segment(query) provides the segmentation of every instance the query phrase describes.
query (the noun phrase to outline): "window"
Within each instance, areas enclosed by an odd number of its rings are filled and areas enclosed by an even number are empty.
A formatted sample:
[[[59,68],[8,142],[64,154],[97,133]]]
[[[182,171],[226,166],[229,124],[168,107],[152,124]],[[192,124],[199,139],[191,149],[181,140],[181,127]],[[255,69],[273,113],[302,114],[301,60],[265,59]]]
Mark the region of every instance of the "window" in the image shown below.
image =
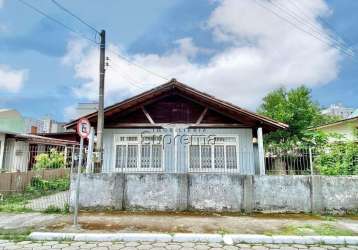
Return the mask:
[[[227,170],[236,171],[238,170],[238,140],[237,136],[222,136],[214,137],[211,143],[203,138],[195,138],[195,136],[192,136],[191,145],[189,145],[189,169],[192,171],[223,171]]]
[[[123,169],[129,171],[149,171],[162,170],[163,166],[163,147],[162,143],[163,135],[146,135],[145,136],[135,135],[115,135],[114,139],[115,151],[114,157],[115,159],[115,169]]]

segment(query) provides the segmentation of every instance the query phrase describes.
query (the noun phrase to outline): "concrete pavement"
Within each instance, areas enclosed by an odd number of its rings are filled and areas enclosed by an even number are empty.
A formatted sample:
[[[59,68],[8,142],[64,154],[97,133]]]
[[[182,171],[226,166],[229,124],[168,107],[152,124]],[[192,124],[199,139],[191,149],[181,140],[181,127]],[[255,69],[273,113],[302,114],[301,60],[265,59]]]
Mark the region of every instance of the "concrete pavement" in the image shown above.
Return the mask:
[[[30,241],[14,242],[4,240],[0,240],[0,250],[15,249],[29,249],[43,250],[47,249],[60,250],[76,250],[85,249],[108,250],[114,249],[131,250],[150,249],[161,250],[172,249],[191,250],[195,249],[206,250],[217,250],[221,249],[232,250],[272,250],[327,250],[358,250],[358,245],[321,245],[281,244],[242,244],[226,245],[222,243],[186,242],[181,243],[179,242],[139,242],[135,241],[123,242],[92,242],[78,241],[74,242],[56,241],[34,242]]]

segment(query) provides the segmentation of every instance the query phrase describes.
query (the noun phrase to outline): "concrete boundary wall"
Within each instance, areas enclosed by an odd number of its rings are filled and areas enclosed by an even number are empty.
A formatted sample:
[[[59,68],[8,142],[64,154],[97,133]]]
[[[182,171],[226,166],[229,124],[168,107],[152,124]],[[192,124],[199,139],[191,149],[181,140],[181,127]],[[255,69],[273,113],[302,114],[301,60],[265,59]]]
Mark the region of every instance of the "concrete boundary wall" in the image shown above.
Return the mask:
[[[102,174],[82,174],[80,182],[80,208],[84,209],[101,210],[107,209],[124,210],[183,211],[187,210],[208,211],[253,212],[321,212],[342,213],[358,211],[358,177],[299,176],[254,176],[250,175],[206,174],[202,173],[188,174],[134,173],[116,173]],[[71,184],[71,207],[74,203],[74,187],[76,176],[73,176]]]

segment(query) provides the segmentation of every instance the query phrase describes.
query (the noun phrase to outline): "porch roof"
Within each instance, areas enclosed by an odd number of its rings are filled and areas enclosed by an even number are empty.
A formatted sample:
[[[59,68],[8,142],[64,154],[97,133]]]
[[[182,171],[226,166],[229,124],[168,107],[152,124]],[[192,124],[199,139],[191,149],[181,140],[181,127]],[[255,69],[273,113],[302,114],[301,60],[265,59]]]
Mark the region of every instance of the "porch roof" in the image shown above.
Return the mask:
[[[51,138],[48,137],[31,134],[13,133],[12,132],[0,131],[0,133],[5,134],[6,134],[6,138],[14,138],[14,139],[27,141],[31,143],[43,144],[52,145],[62,146],[63,145],[78,145],[79,143],[75,141],[66,140]]]

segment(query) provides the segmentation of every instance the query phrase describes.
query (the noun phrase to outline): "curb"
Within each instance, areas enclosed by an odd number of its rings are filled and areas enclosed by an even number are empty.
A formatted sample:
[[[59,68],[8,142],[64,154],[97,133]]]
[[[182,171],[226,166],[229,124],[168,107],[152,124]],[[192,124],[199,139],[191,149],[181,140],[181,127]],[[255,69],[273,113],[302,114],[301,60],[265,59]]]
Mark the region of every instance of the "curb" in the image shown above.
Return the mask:
[[[105,234],[83,233],[63,233],[41,232],[34,232],[30,234],[29,239],[43,241],[57,240],[64,241],[86,241],[90,242],[103,241],[145,241],[168,242],[204,242],[217,243],[222,242],[229,245],[236,243],[267,244],[277,243],[278,244],[315,244],[338,245],[346,244],[351,245],[358,245],[358,236],[283,236],[281,235],[273,236],[246,234],[229,234],[225,235],[215,234],[197,234],[181,233],[170,235],[171,234],[153,233],[115,233],[111,234],[103,233]]]

